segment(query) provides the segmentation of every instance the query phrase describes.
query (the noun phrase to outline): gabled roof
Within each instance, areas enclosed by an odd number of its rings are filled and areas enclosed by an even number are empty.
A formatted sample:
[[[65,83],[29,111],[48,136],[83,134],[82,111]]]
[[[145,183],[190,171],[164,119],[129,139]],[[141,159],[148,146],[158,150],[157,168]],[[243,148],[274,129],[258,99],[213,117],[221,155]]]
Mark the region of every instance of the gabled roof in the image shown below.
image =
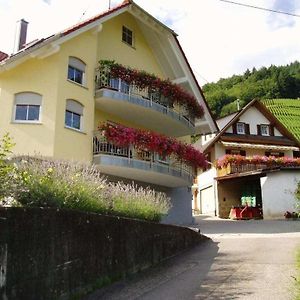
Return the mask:
[[[298,140],[300,143],[300,99],[270,99],[266,100],[261,101],[264,106],[282,123],[282,125],[286,127]]]
[[[252,107],[256,107],[270,122],[271,123],[275,125],[275,126],[281,133],[282,134],[287,137],[291,140],[299,147],[300,143],[288,129],[284,126],[278,120],[258,99],[255,99],[250,102],[232,118],[222,130],[206,145],[205,146],[204,152],[208,152],[215,143],[219,141],[228,128],[237,122],[240,118],[248,109]]]
[[[173,30],[168,27],[152,16],[131,0],[124,0],[122,3],[108,10],[101,13],[82,22],[76,24],[62,31],[52,35],[45,38],[40,39],[25,45],[26,46],[15,54],[5,56],[2,60],[0,58],[0,66],[6,63],[8,63],[12,60],[14,61],[20,57],[22,57],[30,53],[35,50],[47,45],[55,41],[56,42],[72,33],[76,33],[76,31],[87,29],[86,30],[90,29],[89,25],[93,25],[93,24],[97,25],[97,21],[99,21],[107,17],[112,17],[115,13],[120,12],[125,9],[131,5],[133,5],[145,13],[149,17],[165,29],[175,36],[177,34]]]

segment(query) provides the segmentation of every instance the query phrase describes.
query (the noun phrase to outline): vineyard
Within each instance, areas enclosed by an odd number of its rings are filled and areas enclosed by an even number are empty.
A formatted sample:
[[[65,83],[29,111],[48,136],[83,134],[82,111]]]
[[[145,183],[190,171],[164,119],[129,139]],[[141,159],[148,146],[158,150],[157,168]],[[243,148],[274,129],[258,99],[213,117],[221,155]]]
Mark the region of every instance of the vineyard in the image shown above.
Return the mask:
[[[281,123],[285,125],[290,132],[300,141],[300,99],[271,99],[269,100],[262,100],[262,102],[275,116]]]

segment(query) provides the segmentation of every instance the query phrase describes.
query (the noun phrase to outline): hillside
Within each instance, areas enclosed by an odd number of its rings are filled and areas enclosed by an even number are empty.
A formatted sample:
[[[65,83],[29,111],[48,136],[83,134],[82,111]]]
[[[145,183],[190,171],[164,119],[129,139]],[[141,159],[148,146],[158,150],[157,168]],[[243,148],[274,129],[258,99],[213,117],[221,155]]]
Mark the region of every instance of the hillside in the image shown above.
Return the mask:
[[[300,141],[300,99],[274,99],[270,100],[264,100],[262,101],[265,106],[274,114],[281,123],[285,125],[290,132]]]
[[[254,98],[266,99],[295,98],[293,99],[300,98],[300,63],[296,61],[286,66],[277,66],[271,65],[269,68],[263,67],[258,70],[253,67],[252,71],[248,70],[242,75],[234,75],[231,77],[225,79],[221,79],[215,83],[208,83],[203,86],[203,92],[215,117],[221,117],[237,110],[237,106],[236,99],[240,99],[241,108]]]

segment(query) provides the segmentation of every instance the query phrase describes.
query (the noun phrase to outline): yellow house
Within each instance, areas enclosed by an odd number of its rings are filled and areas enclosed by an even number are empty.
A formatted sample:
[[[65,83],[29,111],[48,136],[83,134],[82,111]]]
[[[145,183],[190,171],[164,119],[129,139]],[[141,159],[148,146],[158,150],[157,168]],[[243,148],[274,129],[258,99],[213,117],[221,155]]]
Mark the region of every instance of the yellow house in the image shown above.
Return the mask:
[[[17,155],[38,155],[98,164],[100,170],[112,180],[135,181],[142,185],[149,185],[155,189],[164,191],[172,198],[173,206],[165,222],[185,223],[191,221],[191,195],[190,188],[193,175],[190,169],[172,161],[171,157],[163,158],[145,151],[142,154],[135,150],[116,147],[103,138],[98,128],[99,124],[105,122],[154,131],[189,143],[191,134],[215,132],[217,128],[198,84],[174,32],[146,12],[132,1],[125,1],[116,7],[63,31],[32,43],[25,43],[27,22],[21,20],[18,51],[9,56],[0,51],[0,101],[1,105],[0,136],[9,131],[16,144],[13,152]],[[121,66],[155,75],[161,81],[169,79],[170,84],[189,94],[202,107],[203,113],[201,117],[195,118],[191,107],[176,103],[170,103],[166,97],[146,86],[142,88],[121,79],[112,77],[109,69],[99,69],[99,61],[114,62]]]

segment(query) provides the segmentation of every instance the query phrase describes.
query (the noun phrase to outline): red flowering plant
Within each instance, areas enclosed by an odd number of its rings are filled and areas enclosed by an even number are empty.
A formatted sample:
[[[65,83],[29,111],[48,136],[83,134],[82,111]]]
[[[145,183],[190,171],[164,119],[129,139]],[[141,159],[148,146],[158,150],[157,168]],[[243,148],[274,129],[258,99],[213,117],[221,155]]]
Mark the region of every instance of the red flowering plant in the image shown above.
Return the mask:
[[[216,163],[216,167],[219,168],[227,167],[228,164],[234,164],[238,165],[247,164],[265,165],[269,167],[273,166],[275,167],[279,166],[286,167],[300,167],[300,158],[280,157],[269,156],[271,157],[257,155],[246,157],[248,156],[234,155],[225,155],[217,160]]]
[[[161,134],[146,130],[130,128],[120,125],[113,125],[106,123],[99,125],[99,129],[109,142],[118,146],[127,147],[131,145],[138,149],[157,153],[165,157],[168,156],[173,155],[178,161],[183,162],[195,168],[203,168],[207,166],[205,156],[191,145],[180,142],[174,138],[168,137]]]
[[[158,91],[162,95],[168,100],[170,107],[175,103],[182,106],[186,108],[189,113],[192,117],[200,118],[204,115],[204,111],[202,107],[198,102],[196,98],[177,84],[173,84],[169,79],[164,80],[157,77],[153,74],[148,73],[144,71],[136,70],[108,60],[102,60],[99,62],[100,66],[100,70],[103,70],[109,74],[113,78],[119,78],[128,84],[132,84],[136,85],[139,89],[143,89],[147,88],[151,91],[154,92]]]

